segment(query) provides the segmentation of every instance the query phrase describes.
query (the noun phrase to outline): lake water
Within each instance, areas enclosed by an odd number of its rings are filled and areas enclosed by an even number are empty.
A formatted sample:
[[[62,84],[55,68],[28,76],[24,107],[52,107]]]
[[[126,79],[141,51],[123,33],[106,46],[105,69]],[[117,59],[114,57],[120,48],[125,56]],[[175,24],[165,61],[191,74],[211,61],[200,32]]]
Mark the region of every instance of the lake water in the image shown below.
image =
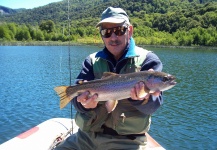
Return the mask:
[[[175,75],[178,83],[174,88],[164,92],[164,104],[153,114],[150,132],[151,136],[155,138],[163,147],[169,150],[187,150],[212,150],[217,149],[217,102],[216,98],[217,92],[217,50],[180,49],[158,48],[146,48],[153,51],[159,56],[163,63],[164,67],[163,71]],[[68,54],[69,48],[66,46],[0,46],[0,112],[0,144],[27,130],[48,119],[56,117],[65,117],[70,118],[70,105],[60,111],[59,106],[59,98],[53,90],[54,87],[60,85],[70,85],[69,76]],[[94,46],[70,46],[71,55],[72,83],[78,74],[81,68],[81,63],[88,54],[102,49]]]

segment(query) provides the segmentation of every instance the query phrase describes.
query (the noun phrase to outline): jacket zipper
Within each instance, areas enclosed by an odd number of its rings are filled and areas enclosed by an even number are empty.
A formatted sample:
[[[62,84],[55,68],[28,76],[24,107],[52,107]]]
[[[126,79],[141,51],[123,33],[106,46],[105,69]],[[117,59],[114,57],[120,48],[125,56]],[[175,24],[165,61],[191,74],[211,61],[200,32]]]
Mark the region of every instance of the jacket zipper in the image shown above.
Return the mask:
[[[127,59],[129,58],[124,58],[122,59],[116,63],[115,67],[112,62],[106,59],[103,60],[105,60],[111,64],[112,66],[112,72],[117,73],[116,70],[117,67],[120,62],[126,59]],[[103,58],[102,57],[102,59],[103,59]]]

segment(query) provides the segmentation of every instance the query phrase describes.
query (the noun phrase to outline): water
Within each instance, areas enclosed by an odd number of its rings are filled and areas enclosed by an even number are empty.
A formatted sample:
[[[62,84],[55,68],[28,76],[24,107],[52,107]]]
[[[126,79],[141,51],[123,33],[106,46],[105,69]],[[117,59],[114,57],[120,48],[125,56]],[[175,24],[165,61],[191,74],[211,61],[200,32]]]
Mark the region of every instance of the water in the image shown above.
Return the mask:
[[[163,63],[164,67],[163,71],[173,74],[177,77],[178,84],[173,88],[164,93],[164,104],[153,114],[150,134],[165,148],[169,150],[179,149],[180,150],[192,149],[203,150],[213,150],[217,148],[217,128],[216,124],[217,118],[217,105],[216,101],[217,87],[217,51],[213,50],[172,49],[162,48],[164,49],[148,48],[159,56]],[[60,111],[59,106],[59,98],[53,90],[54,86],[69,84],[68,46],[0,46],[0,104],[0,144],[48,119],[56,117],[70,117],[70,105]],[[89,46],[74,46],[70,48],[71,52],[72,83],[80,70],[82,62],[87,55],[101,49],[99,47]]]

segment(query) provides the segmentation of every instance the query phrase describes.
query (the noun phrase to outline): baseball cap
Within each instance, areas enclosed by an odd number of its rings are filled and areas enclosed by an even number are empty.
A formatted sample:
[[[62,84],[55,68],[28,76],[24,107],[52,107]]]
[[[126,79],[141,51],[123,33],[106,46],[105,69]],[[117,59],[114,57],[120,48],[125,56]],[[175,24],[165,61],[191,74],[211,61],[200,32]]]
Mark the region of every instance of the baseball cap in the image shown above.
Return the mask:
[[[129,25],[130,24],[129,19],[129,17],[125,11],[121,8],[108,7],[107,9],[103,11],[101,18],[101,20],[102,21],[98,22],[99,23],[95,26],[98,27],[102,24],[105,23],[124,23],[124,22]]]

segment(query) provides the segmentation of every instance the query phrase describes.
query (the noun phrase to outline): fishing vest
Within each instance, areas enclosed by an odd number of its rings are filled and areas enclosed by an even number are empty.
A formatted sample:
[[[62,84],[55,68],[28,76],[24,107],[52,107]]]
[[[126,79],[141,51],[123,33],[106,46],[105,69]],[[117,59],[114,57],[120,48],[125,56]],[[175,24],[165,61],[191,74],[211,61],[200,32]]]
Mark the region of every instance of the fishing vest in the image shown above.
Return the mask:
[[[77,112],[75,118],[76,123],[79,127],[82,130],[88,132],[103,132],[102,125],[104,125],[107,127],[111,128],[116,131],[119,135],[138,134],[144,133],[148,131],[150,127],[151,119],[151,115],[147,115],[143,113],[138,110],[132,105],[128,99],[123,99],[125,100],[119,100],[117,105],[115,109],[110,113],[107,112],[105,105],[105,101],[99,101],[97,107],[91,110],[87,113],[83,113]],[[135,47],[136,54],[140,54],[136,57],[127,58],[128,60],[126,64],[122,68],[120,72],[120,74],[135,72],[140,71],[142,64],[146,58],[146,56],[150,51],[137,47]],[[103,59],[99,57],[95,57],[97,53],[92,53],[90,57],[92,61],[94,74],[95,75],[95,79],[99,79],[103,76],[103,72],[108,72],[110,71],[107,60]]]

